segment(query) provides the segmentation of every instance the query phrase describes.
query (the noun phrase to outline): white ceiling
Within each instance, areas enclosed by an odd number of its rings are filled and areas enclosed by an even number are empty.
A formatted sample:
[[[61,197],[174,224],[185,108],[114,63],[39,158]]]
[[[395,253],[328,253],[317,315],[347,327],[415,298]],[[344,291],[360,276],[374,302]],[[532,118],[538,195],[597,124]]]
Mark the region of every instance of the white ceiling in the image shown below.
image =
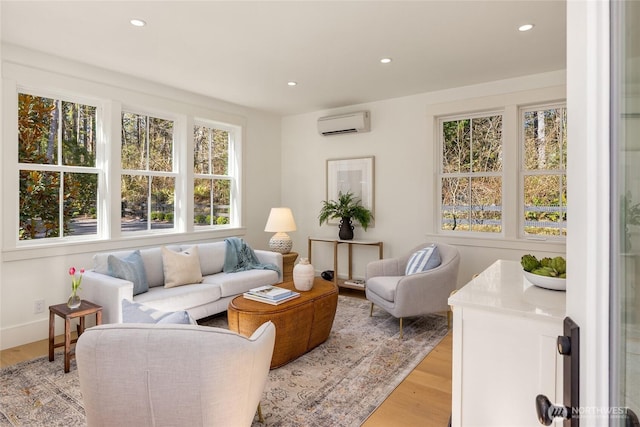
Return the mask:
[[[566,1],[457,1],[205,1],[13,1],[1,0],[2,41],[132,75],[242,105],[285,115],[308,112],[566,68]],[[135,28],[128,23],[133,17],[143,19],[149,24],[143,28]],[[533,31],[521,33],[516,28],[523,23],[535,23]],[[385,65],[379,63],[381,57],[392,57],[393,63]],[[294,88],[286,85],[291,79],[299,83]]]

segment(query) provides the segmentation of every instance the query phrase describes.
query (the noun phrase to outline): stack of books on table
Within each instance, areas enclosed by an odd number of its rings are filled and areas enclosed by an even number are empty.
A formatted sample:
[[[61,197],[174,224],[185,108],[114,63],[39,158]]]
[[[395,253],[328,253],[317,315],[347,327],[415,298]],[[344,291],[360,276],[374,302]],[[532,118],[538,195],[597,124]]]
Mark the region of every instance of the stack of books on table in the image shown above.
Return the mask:
[[[274,286],[263,286],[251,289],[243,294],[244,298],[274,305],[280,304],[300,296],[298,292],[283,288]]]

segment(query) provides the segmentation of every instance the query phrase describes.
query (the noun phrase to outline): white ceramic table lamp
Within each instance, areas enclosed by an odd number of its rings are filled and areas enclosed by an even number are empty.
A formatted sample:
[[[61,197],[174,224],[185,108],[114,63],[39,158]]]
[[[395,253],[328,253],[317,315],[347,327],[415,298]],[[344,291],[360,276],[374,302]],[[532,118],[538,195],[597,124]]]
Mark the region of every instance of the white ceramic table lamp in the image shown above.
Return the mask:
[[[279,207],[277,208],[272,208],[264,231],[269,232],[275,232],[268,243],[271,251],[277,252],[285,254],[290,252],[292,247],[292,240],[285,232],[296,231],[296,226],[291,209],[284,207]]]

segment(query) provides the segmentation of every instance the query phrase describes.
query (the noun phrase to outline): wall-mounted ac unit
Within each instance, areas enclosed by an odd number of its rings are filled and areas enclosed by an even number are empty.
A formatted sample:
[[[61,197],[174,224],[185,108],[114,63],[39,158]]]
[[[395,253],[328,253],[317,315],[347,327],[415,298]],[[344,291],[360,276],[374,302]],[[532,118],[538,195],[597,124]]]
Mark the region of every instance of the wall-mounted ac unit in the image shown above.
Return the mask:
[[[370,131],[370,117],[368,111],[361,111],[352,113],[325,117],[318,118],[318,130],[320,134],[325,136],[348,133],[365,132]]]

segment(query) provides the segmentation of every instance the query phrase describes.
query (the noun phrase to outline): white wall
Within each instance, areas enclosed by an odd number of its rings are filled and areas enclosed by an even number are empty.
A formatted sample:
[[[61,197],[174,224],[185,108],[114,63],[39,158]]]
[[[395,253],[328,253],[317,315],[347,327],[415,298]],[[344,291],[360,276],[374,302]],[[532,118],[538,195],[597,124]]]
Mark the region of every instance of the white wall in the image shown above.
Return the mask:
[[[563,71],[554,72],[431,93],[422,94],[336,109],[285,117],[282,122],[282,203],[292,208],[299,230],[290,234],[294,242],[294,250],[307,256],[307,236],[337,237],[337,226],[318,225],[317,217],[326,191],[326,159],[375,156],[375,226],[365,232],[357,226],[354,238],[384,241],[385,257],[402,255],[415,245],[425,241],[451,242],[459,248],[462,257],[459,287],[498,258],[519,260],[524,253],[543,255],[565,254],[565,245],[517,240],[517,223],[510,220],[504,240],[436,236],[436,143],[434,136],[434,115],[476,111],[505,106],[507,114],[517,114],[517,106],[565,99],[565,75]],[[324,137],[317,133],[317,117],[368,109],[371,113],[371,132]],[[314,243],[312,262],[317,271],[332,269],[332,250],[328,243]],[[354,277],[363,278],[365,264],[378,256],[374,248],[354,247]],[[510,157],[504,161],[506,168],[517,168],[517,129],[510,129],[511,137],[505,139]],[[507,182],[505,192],[511,194],[505,203],[517,203],[517,182]],[[339,274],[346,275],[346,251],[343,247]]]
[[[3,243],[0,267],[0,348],[4,349],[46,338],[48,330],[48,311],[34,315],[34,301],[43,299],[46,306],[65,302],[71,289],[67,271],[70,266],[91,268],[93,253],[119,248],[151,246],[176,242],[221,239],[230,235],[240,235],[254,248],[267,248],[269,235],[263,231],[270,207],[280,205],[280,117],[119,74],[4,44],[2,54],[4,96],[8,96],[5,87],[15,87],[15,70],[19,69],[40,79],[43,74],[50,79],[50,84],[71,85],[80,95],[105,96],[120,102],[155,104],[150,106],[186,114],[196,114],[203,111],[221,121],[229,120],[242,126],[244,167],[243,227],[222,233],[213,232],[157,236],[143,239],[124,238],[117,241],[75,244],[52,248],[15,248]],[[3,191],[0,201],[0,225],[16,214],[7,209],[6,198],[17,197],[17,192],[7,191]],[[15,111],[8,111],[5,107],[2,123],[4,131],[8,126],[15,127]],[[0,179],[6,182],[7,162],[16,161],[4,156],[0,162]],[[2,131],[2,152],[7,144],[16,144],[16,140],[9,140]]]

